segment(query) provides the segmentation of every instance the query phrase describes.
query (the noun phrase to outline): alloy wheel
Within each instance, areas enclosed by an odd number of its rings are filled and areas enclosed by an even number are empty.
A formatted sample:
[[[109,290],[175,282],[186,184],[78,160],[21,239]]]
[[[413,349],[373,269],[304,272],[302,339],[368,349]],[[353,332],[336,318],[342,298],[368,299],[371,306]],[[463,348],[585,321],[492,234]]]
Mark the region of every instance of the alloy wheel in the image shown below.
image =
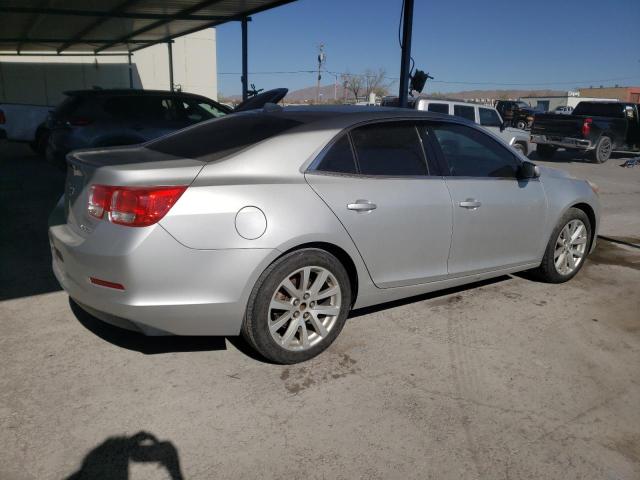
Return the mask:
[[[556,241],[554,253],[554,262],[557,272],[563,275],[568,275],[572,273],[579,267],[585,256],[587,241],[587,229],[584,223],[578,219],[573,219],[567,223],[560,233]]]
[[[279,284],[272,297],[268,312],[268,326],[270,334],[277,344],[285,349],[296,351],[306,350],[319,343],[328,336],[335,325],[341,310],[342,295],[340,286],[335,276],[328,269],[318,266],[307,266],[291,273]]]

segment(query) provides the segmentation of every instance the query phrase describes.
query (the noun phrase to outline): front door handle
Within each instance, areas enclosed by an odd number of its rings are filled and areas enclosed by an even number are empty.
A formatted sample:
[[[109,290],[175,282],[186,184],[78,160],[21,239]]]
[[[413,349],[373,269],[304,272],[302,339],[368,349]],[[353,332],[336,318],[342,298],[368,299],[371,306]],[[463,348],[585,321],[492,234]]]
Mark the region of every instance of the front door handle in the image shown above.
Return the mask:
[[[464,201],[461,201],[459,204],[460,207],[468,209],[474,210],[480,207],[481,206],[481,202],[474,199],[469,198]]]
[[[351,210],[358,212],[368,212],[373,210],[377,208],[377,205],[367,200],[359,199],[352,203],[348,204],[347,207],[350,211]]]

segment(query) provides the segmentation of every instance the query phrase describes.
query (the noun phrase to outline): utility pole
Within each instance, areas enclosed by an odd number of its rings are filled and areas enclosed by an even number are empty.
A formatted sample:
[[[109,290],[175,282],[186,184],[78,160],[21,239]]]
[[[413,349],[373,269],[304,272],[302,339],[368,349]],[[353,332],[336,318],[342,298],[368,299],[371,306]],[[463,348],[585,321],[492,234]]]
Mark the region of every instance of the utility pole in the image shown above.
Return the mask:
[[[319,103],[320,93],[321,71],[322,67],[326,60],[326,56],[324,52],[324,44],[319,44],[319,52],[317,57],[318,63],[317,88],[316,86],[316,104]]]
[[[403,5],[403,17],[401,65],[399,89],[399,106],[406,108],[408,103],[408,88],[410,72],[411,52],[411,44],[412,30],[413,14],[414,0],[404,0]]]

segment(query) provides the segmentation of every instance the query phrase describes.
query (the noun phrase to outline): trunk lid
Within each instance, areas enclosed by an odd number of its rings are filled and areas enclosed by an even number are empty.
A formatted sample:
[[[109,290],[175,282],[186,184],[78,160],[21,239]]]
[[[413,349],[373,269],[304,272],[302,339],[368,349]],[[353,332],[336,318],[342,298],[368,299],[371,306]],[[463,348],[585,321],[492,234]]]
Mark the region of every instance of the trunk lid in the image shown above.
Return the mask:
[[[105,221],[89,215],[87,208],[90,186],[95,184],[121,186],[161,186],[188,185],[192,183],[204,165],[201,161],[190,159],[183,159],[137,146],[128,148],[108,148],[73,152],[67,156],[67,173],[64,197],[65,217],[68,226],[78,234],[85,237],[91,234],[99,222]]]

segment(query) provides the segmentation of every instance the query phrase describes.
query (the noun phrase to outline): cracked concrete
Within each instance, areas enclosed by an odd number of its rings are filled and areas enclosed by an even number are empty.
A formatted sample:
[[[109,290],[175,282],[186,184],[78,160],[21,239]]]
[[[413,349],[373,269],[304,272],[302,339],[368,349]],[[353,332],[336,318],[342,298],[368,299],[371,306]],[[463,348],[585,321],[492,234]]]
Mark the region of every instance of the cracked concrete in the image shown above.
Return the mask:
[[[354,313],[336,343],[320,357],[301,365],[275,366],[253,358],[237,339],[146,338],[107,327],[87,317],[76,318],[65,295],[50,280],[44,213],[55,200],[61,177],[20,147],[0,145],[0,214],[12,227],[2,230],[0,325],[0,476],[1,480],[58,479],[85,472],[72,478],[175,479],[177,470],[187,479],[283,478],[336,479],[599,479],[634,480],[640,478],[640,278],[640,249],[600,240],[597,252],[573,282],[547,286],[516,275]],[[604,165],[586,164],[562,154],[555,165],[598,183],[603,189],[603,235],[640,241],[640,168],[622,169],[615,158]]]

